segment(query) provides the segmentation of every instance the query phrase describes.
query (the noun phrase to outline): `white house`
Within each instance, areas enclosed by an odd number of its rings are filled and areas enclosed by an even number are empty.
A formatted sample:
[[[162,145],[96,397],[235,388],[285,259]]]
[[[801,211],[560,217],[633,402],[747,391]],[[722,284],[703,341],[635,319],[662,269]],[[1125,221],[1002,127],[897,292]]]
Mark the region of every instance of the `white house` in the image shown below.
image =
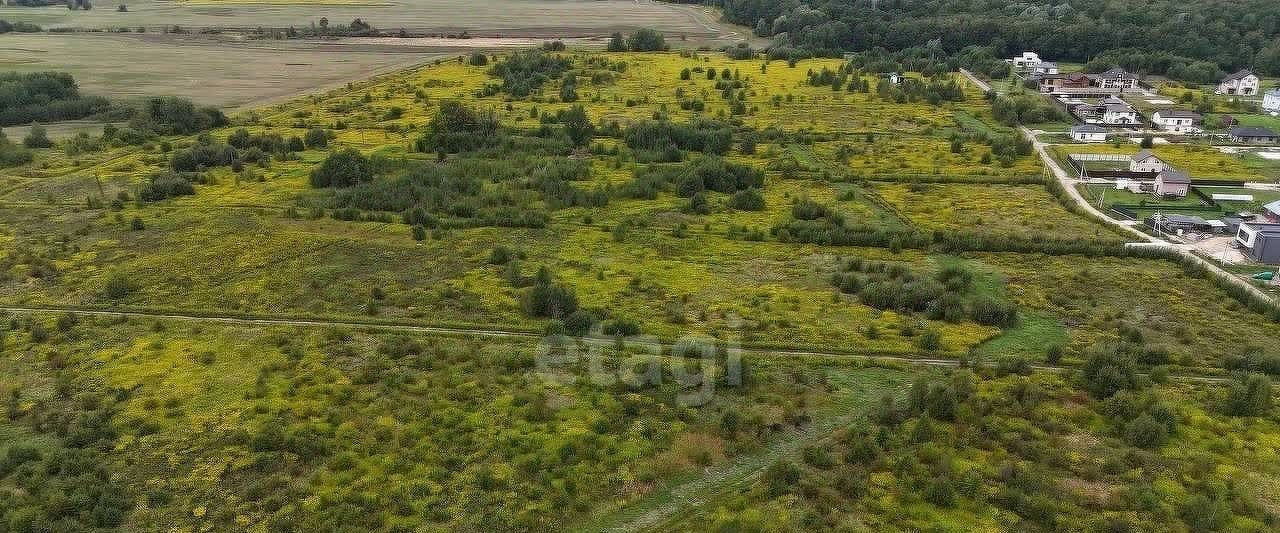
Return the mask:
[[[1107,129],[1100,126],[1092,124],[1077,124],[1071,128],[1071,136],[1074,141],[1087,143],[1104,142],[1107,140]]]
[[[1130,162],[1130,172],[1153,173],[1159,173],[1164,171],[1168,166],[1165,162],[1149,150],[1144,149],[1132,156]]]
[[[1202,129],[1196,126],[1203,118],[1200,114],[1190,111],[1165,109],[1157,111],[1152,114],[1152,122],[1158,127],[1170,132],[1179,133],[1198,133]]]
[[[1273,114],[1280,114],[1280,88],[1276,88],[1265,93],[1262,107],[1262,111]]]
[[[1218,94],[1232,95],[1253,96],[1259,94],[1259,87],[1260,81],[1259,77],[1249,70],[1245,69],[1229,75],[1220,82],[1217,89]]]
[[[1126,103],[1108,103],[1104,105],[1102,117],[1102,123],[1110,125],[1123,125],[1138,124],[1139,122],[1137,111]]]
[[[1017,69],[1032,70],[1040,66],[1042,62],[1037,53],[1028,51],[1007,61],[1009,61]]]
[[[1038,75],[1055,75],[1059,74],[1059,69],[1056,62],[1045,61],[1041,61],[1039,65],[1028,70],[1033,74]]]
[[[1096,86],[1105,89],[1132,90],[1138,87],[1138,77],[1120,68],[1112,68],[1112,69],[1092,77]]]

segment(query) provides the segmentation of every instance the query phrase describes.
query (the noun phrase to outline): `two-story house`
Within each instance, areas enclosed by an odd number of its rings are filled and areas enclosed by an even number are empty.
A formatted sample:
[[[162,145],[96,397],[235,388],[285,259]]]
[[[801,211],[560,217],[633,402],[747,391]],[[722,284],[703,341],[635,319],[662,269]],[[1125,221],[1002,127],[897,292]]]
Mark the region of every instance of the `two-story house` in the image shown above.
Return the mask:
[[[1246,69],[1229,75],[1220,82],[1217,89],[1217,93],[1227,95],[1256,96],[1259,92],[1260,78],[1250,70]]]

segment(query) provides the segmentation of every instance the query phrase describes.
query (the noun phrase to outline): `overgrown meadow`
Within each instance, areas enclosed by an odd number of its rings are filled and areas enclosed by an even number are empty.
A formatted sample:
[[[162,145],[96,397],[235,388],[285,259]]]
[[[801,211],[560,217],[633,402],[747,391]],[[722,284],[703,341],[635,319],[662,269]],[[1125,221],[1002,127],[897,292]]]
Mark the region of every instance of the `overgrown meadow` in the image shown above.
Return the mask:
[[[1258,472],[1266,454],[1235,460],[1209,432],[1249,442],[1275,440],[1275,413],[1269,404],[1246,411],[1220,408],[1219,382],[1179,381],[1179,377],[1236,379],[1231,371],[1280,372],[1273,346],[1280,324],[1192,268],[1124,249],[1125,236],[1078,212],[1048,183],[1028,143],[993,119],[986,97],[947,71],[911,72],[896,86],[880,70],[887,58],[764,61],[751,52],[586,53],[549,45],[544,50],[461,57],[232,117],[232,124],[191,135],[79,138],[32,150],[33,158],[0,175],[0,303],[7,308],[0,385],[6,401],[0,474],[6,531],[58,528],[314,530],[531,530],[646,526],[799,529],[822,527],[1055,530],[1052,506],[1038,500],[1060,482],[1109,484],[1067,504],[1063,517],[1116,507],[1134,524],[1141,517],[1262,531],[1275,522],[1274,490],[1243,501],[1239,488],[1212,471],[1175,476],[1154,458],[1180,449],[1226,467]],[[660,354],[665,380],[601,384],[584,365],[565,383],[540,379],[543,335],[619,339],[610,360],[622,368],[637,336],[676,347],[691,334],[710,339],[719,360],[694,384],[677,378],[690,357],[671,346]],[[931,412],[942,428],[920,430],[928,402],[907,390],[954,378],[909,365],[915,359],[976,367],[941,393],[953,410]],[[1203,488],[1230,516],[1212,523],[1178,513]],[[1090,467],[1046,451],[1064,439],[1108,454]],[[743,347],[748,380],[730,380],[722,366],[729,347]],[[719,384],[711,402],[688,406],[678,396],[701,382]],[[1160,438],[1130,437],[1128,426],[1155,409]],[[1086,394],[1103,362],[1123,382],[1102,394]],[[906,451],[886,451],[905,441],[926,450],[924,466],[906,467]],[[1033,475],[1018,495],[996,495],[988,486]],[[1118,502],[1120,479],[1159,494]],[[700,512],[673,495],[698,486]],[[854,487],[824,472],[847,465]],[[1119,390],[1144,398],[1108,407]],[[1266,419],[1244,435],[1241,416]],[[1002,449],[979,444],[995,434]]]

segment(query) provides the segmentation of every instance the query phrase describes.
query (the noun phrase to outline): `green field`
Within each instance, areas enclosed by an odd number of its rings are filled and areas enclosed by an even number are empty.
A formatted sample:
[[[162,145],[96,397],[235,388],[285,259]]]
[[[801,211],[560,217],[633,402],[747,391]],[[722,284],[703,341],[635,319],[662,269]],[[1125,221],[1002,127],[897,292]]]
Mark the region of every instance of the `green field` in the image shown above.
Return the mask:
[[[1042,531],[1164,523],[1172,530],[1263,530],[1276,523],[1275,446],[1279,433],[1270,385],[1229,384],[1234,369],[1272,372],[1280,323],[1269,308],[1225,291],[1202,271],[1126,250],[1118,234],[1058,199],[1034,155],[1005,144],[980,93],[951,74],[896,88],[837,59],[731,59],[722,52],[608,53],[574,50],[451,58],[236,114],[229,125],[191,134],[159,134],[167,117],[151,113],[88,149],[60,140],[0,174],[0,447],[1,530],[95,529],[215,531],[875,530]]]

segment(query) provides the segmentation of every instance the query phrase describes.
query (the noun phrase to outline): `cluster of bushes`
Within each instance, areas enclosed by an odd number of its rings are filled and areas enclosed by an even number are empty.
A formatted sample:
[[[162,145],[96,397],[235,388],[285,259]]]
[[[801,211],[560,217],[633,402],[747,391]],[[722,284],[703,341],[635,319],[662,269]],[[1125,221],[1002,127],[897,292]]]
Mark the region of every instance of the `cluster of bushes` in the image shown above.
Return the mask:
[[[705,191],[713,191],[728,194],[733,194],[748,190],[762,188],[764,184],[764,176],[761,171],[746,165],[726,161],[720,157],[704,156],[692,161],[678,165],[652,165],[637,168],[632,179],[617,192],[623,197],[653,199],[659,191],[671,191],[682,197],[690,198]]]
[[[664,51],[669,49],[663,34],[651,28],[641,28],[626,38],[620,33],[615,32],[611,37],[607,45],[607,52],[621,52],[628,51],[637,52]]]
[[[45,72],[25,73],[7,72],[0,74],[0,126],[82,119],[108,111],[112,107],[106,98],[81,95],[76,82],[69,73]]]
[[[170,198],[195,194],[192,176],[187,173],[169,172],[152,175],[146,184],[141,187],[138,192],[138,198],[144,201],[158,201]]]
[[[230,145],[214,142],[209,139],[203,139],[207,142],[200,142],[187,149],[177,150],[172,153],[170,160],[170,168],[176,172],[198,172],[208,168],[227,166],[233,166],[240,160],[237,150]]]
[[[843,293],[856,295],[864,304],[878,309],[925,313],[931,319],[952,322],[971,320],[980,324],[1008,328],[1016,324],[1018,317],[1016,305],[1006,299],[984,293],[977,287],[975,274],[969,269],[956,265],[946,266],[930,278],[917,276],[903,265],[869,261],[853,258],[842,263],[832,278],[832,284]]]
[[[628,126],[623,132],[623,140],[628,147],[637,152],[637,159],[664,162],[675,162],[683,159],[683,151],[696,151],[714,155],[725,155],[732,147],[734,131],[729,124],[715,120],[699,119],[686,124],[679,124],[664,120],[644,120]]]
[[[599,207],[608,204],[609,192],[603,189],[587,190],[572,184],[590,179],[590,165],[584,161],[550,157],[517,151],[492,158],[455,158],[440,164],[415,164],[396,177],[375,180],[377,162],[354,154],[329,156],[336,161],[328,168],[324,165],[313,174],[313,185],[346,187],[335,191],[328,201],[334,209],[400,213],[405,223],[425,228],[487,226],[518,227],[543,227],[548,220],[546,210],[577,206]]]
[[[37,33],[43,31],[41,27],[37,25],[22,21],[10,22],[0,18],[0,34],[11,33]]]
[[[343,150],[330,153],[320,165],[311,172],[309,179],[310,185],[314,188],[337,187],[350,187],[369,180],[373,179],[373,168],[369,159],[354,148],[348,148]]]
[[[560,78],[573,65],[570,58],[556,54],[547,53],[539,49],[514,53],[490,68],[490,75],[503,79],[501,90],[514,97],[519,98],[526,97],[541,88],[547,81]]]
[[[277,133],[250,134],[248,130],[241,128],[232,133],[227,140],[227,144],[240,151],[240,159],[246,162],[267,162],[272,155],[281,158],[287,158],[291,154],[311,148],[323,148],[327,146],[330,136],[328,132],[320,128],[311,128],[304,137],[293,136],[287,139]]]
[[[426,131],[415,143],[415,149],[420,152],[437,152],[441,158],[448,154],[474,151],[495,144],[501,140],[501,127],[495,114],[491,111],[479,112],[460,102],[449,100],[441,103],[436,113],[428,124]]]
[[[4,409],[6,422],[23,428],[11,427],[0,457],[0,485],[5,488],[4,504],[0,505],[0,523],[5,531],[100,531],[119,527],[133,508],[133,497],[112,469],[112,460],[105,451],[113,449],[118,436],[112,422],[117,410],[116,399],[126,397],[127,393],[111,394],[71,385],[77,381],[68,369],[55,369],[49,379],[57,381],[59,394],[33,394],[16,387],[8,390]],[[49,342],[55,333],[36,320],[28,319],[26,327],[33,342]],[[57,331],[65,334],[72,331],[80,321],[73,315],[63,315],[57,322]],[[18,325],[15,319],[9,327]]]
[[[23,146],[13,142],[2,132],[0,132],[0,168],[25,165],[33,161],[34,157],[31,151]]]
[[[991,101],[992,111],[995,118],[1003,124],[1010,126],[1059,121],[1064,121],[1068,119],[1065,112],[1046,99],[1037,94],[1018,94],[998,96],[990,93],[988,97]]]

